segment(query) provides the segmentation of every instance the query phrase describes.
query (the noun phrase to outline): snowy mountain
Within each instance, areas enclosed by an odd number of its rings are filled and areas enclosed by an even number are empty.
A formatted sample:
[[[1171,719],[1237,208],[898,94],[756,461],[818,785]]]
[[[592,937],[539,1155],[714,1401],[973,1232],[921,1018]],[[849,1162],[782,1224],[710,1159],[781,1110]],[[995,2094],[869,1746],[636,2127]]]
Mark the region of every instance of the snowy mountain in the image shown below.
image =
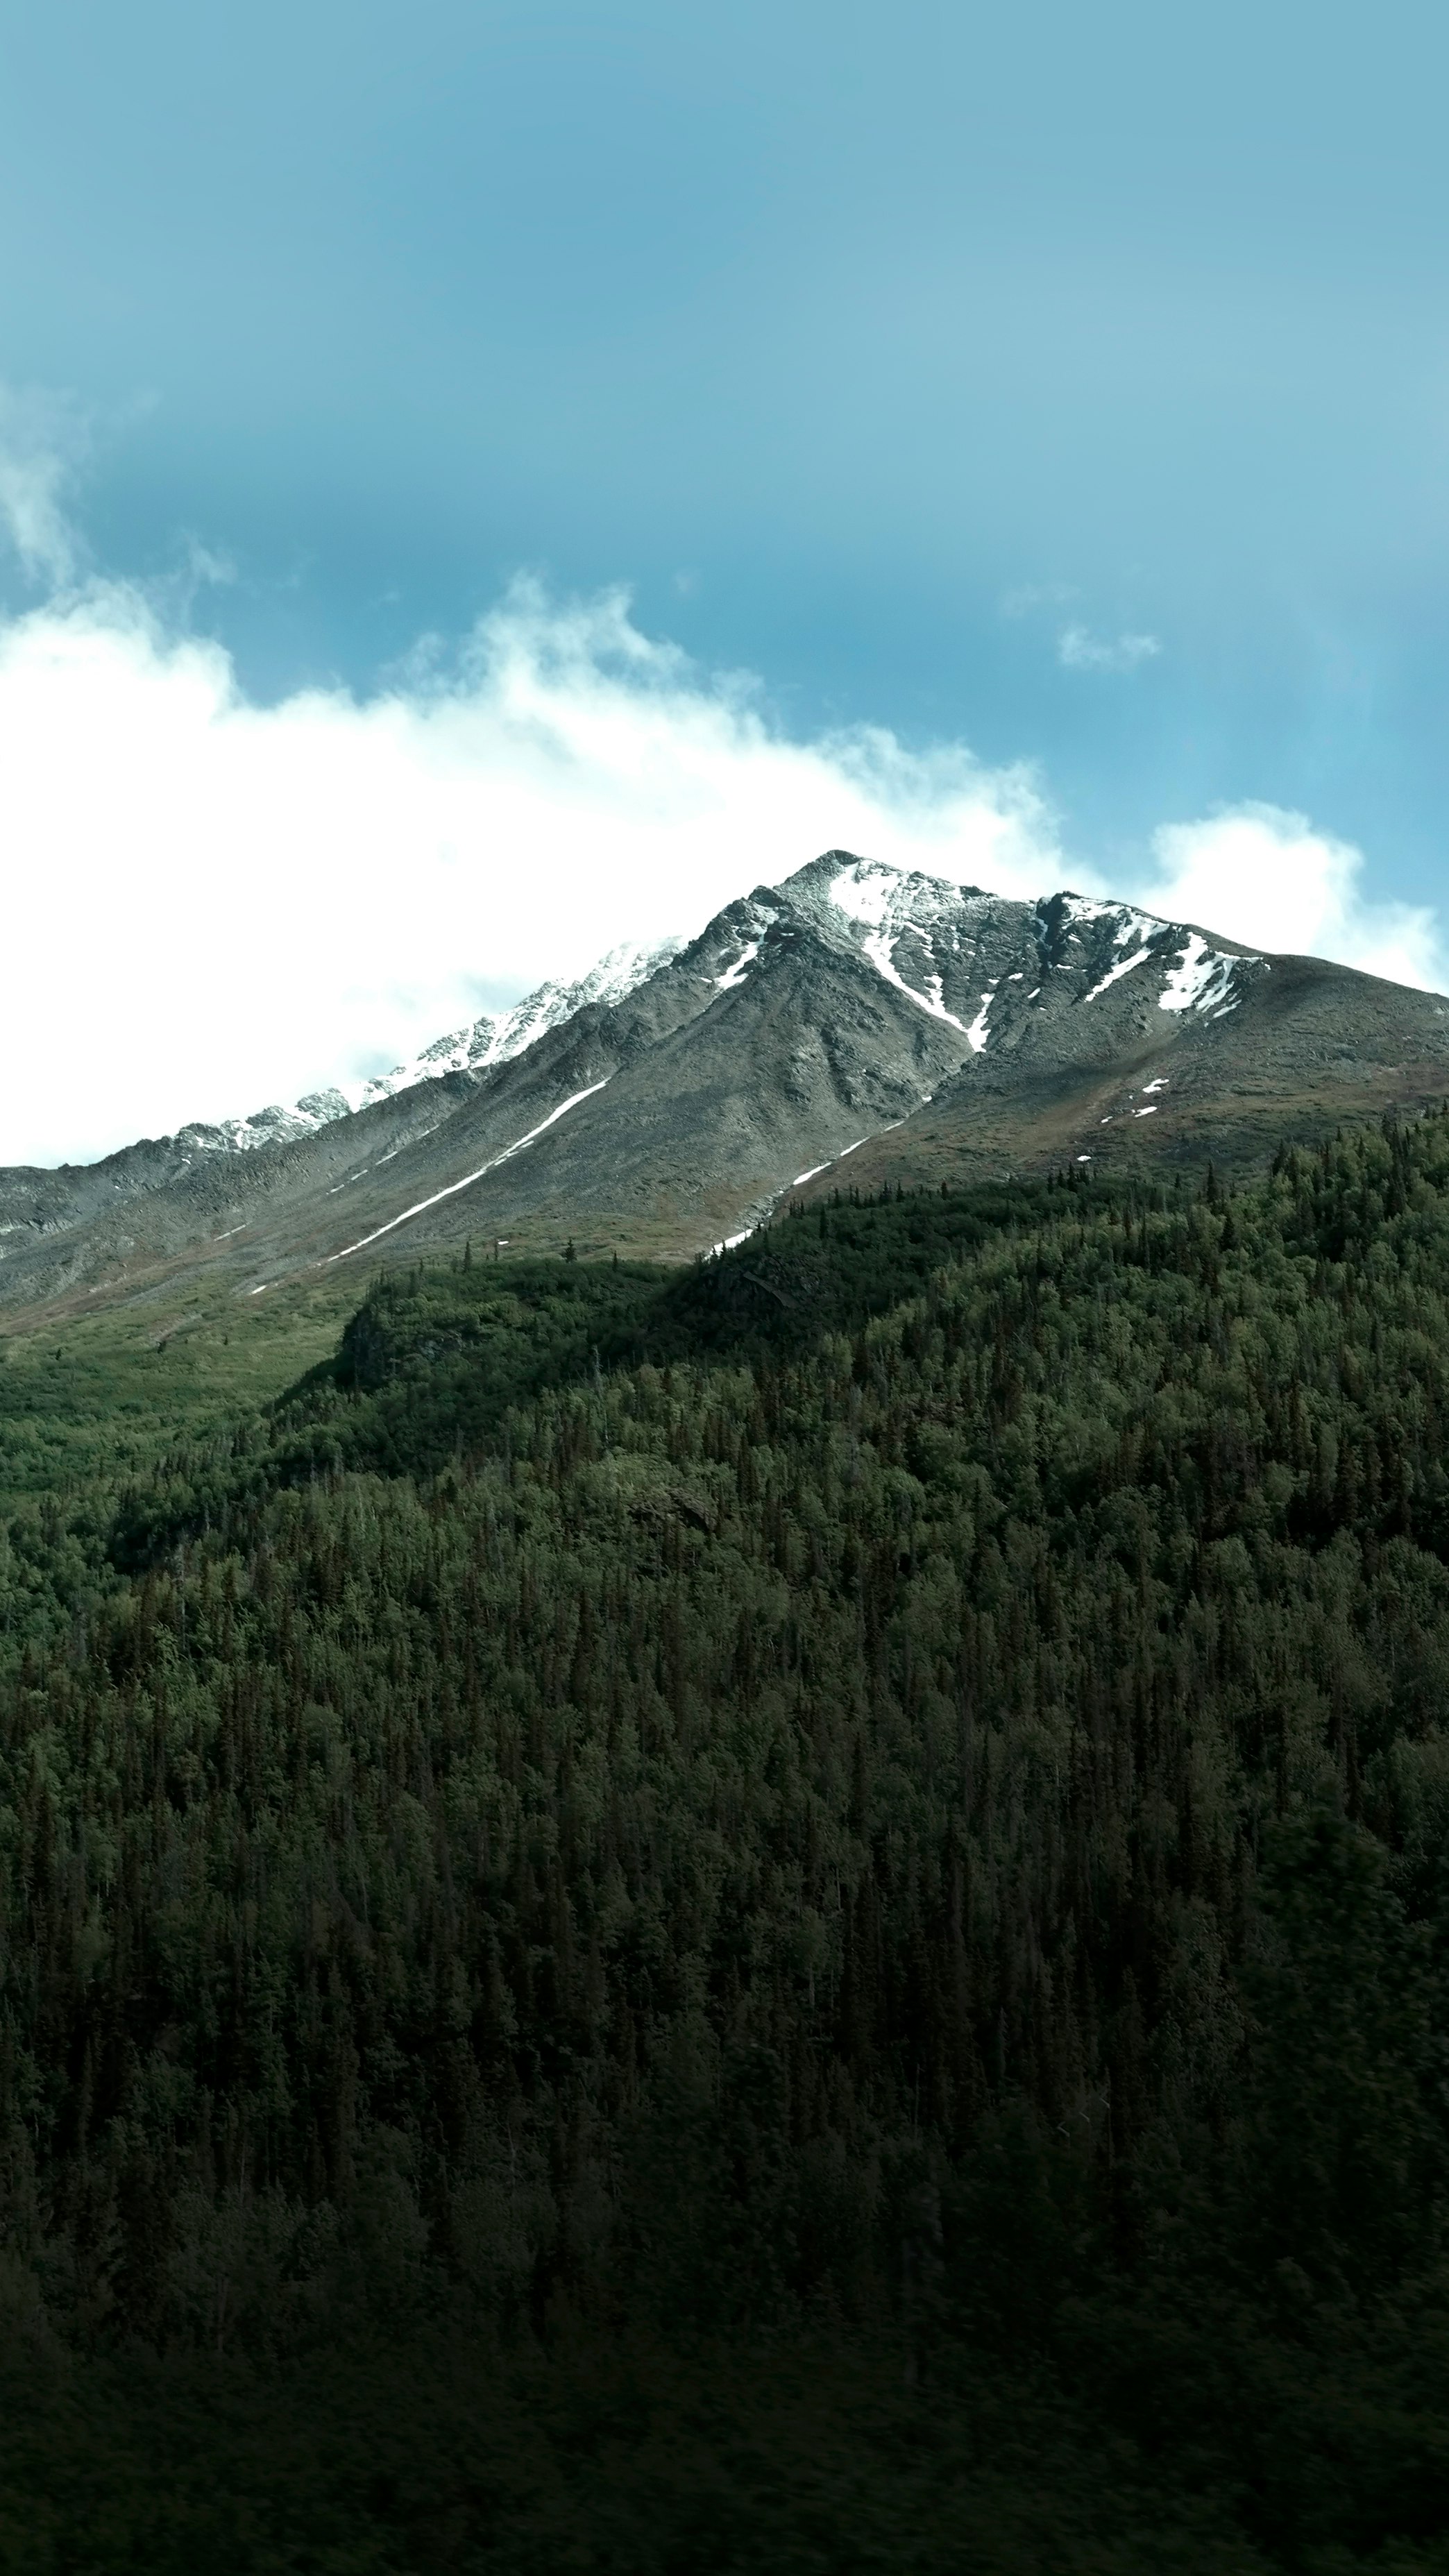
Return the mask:
[[[1097,901],[1063,891],[1032,906],[833,851],[799,871],[780,892],[829,937],[847,939],[881,976],[929,1016],[957,1029],[973,1054],[983,1054],[1022,1010],[1035,1006],[1051,1019],[1053,994],[1042,978],[1068,975],[1073,1007],[1096,1004],[1127,976],[1143,968],[1159,1009],[1215,1017],[1238,1008],[1253,976],[1269,972],[1268,960],[1233,943],[1209,940],[1190,925],[1169,922],[1127,904]],[[1003,940],[1022,963],[1004,962]],[[1024,995],[1011,993],[1012,984],[1030,984]]]
[[[882,978],[928,1015],[959,1030],[973,1052],[984,1052],[1016,997],[998,990],[1000,983],[1024,980],[1025,969],[971,986],[974,963],[1002,917],[1004,899],[876,862],[831,852],[790,878],[776,900],[763,888],[745,902],[739,951],[718,981],[724,991],[743,982],[758,954],[759,940],[789,904],[806,914],[825,936],[851,944]],[[315,1089],[289,1105],[272,1104],[243,1118],[187,1124],[177,1140],[192,1151],[247,1151],[299,1139],[377,1102],[449,1073],[481,1074],[518,1056],[589,1005],[616,1006],[684,951],[683,938],[649,948],[622,943],[577,982],[549,980],[510,1009],[439,1037],[412,1059],[384,1075]],[[1050,972],[1072,966],[1071,946],[1111,951],[1098,984],[1083,999],[1096,1000],[1128,972],[1155,963],[1165,968],[1163,1010],[1232,1010],[1241,996],[1239,969],[1265,962],[1209,943],[1194,930],[1157,919],[1133,907],[1060,894],[1033,908],[1032,915]],[[947,984],[970,1020],[946,1003]]]
[[[685,1257],[754,1228],[786,1199],[844,1187],[932,1186],[1075,1166],[1251,1168],[1288,1135],[1315,1141],[1350,1119],[1410,1112],[1449,1093],[1449,1002],[1310,958],[1262,955],[1201,928],[1066,891],[1023,903],[834,851],[724,907],[688,945],[615,952],[579,983],[547,985],[510,1011],[449,1035],[388,1076],[220,1128],[192,1127],[85,1168],[0,1173],[0,1303],[130,1292],[127,1284],[213,1265],[255,1295],[289,1274],[429,1255],[464,1241]]]

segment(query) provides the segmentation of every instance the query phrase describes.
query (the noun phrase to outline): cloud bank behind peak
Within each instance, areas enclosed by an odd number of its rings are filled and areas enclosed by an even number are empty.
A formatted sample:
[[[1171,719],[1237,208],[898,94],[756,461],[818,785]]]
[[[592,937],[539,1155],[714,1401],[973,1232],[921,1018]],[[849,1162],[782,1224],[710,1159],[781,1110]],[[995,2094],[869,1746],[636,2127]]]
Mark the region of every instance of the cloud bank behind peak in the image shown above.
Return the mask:
[[[12,957],[23,961],[0,1034],[0,1161],[84,1160],[189,1118],[232,1114],[404,1059],[441,1031],[551,975],[576,975],[621,938],[650,940],[697,927],[721,904],[833,844],[1022,894],[1061,873],[1053,818],[1027,770],[984,770],[957,744],[914,753],[883,729],[791,740],[771,723],[745,681],[707,676],[636,628],[622,592],[559,607],[522,581],[484,618],[450,667],[425,648],[370,696],[313,688],[264,707],[245,698],[225,650],[177,629],[139,587],[99,582],[54,597],[0,627],[0,818]]]
[[[1433,916],[1365,901],[1361,855],[1296,816],[1265,805],[1162,828],[1138,883],[1113,882],[1063,842],[1056,815],[1031,767],[984,768],[959,741],[914,750],[880,727],[792,738],[746,676],[709,673],[638,628],[622,590],[560,605],[531,580],[516,581],[454,657],[426,643],[369,694],[315,687],[263,706],[245,696],[226,650],[189,632],[170,594],[119,581],[77,581],[51,487],[42,482],[30,562],[57,585],[42,602],[0,623],[0,826],[13,971],[0,1042],[0,1162],[84,1160],[191,1119],[238,1114],[407,1059],[439,1033],[551,976],[580,974],[614,943],[693,931],[722,903],[833,845],[1019,897],[1061,886],[1123,894],[1259,945],[1311,949],[1419,984],[1449,981]]]

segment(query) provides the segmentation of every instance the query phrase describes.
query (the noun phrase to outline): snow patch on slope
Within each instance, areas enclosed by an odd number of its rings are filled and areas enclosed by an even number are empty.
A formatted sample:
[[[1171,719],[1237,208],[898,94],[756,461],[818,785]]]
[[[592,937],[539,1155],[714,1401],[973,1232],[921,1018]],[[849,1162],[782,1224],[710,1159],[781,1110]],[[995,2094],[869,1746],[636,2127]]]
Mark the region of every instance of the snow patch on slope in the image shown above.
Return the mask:
[[[826,895],[833,909],[860,934],[858,945],[881,976],[926,1014],[968,1035],[963,1021],[945,1005],[943,979],[935,963],[931,932],[942,920],[958,913],[963,900],[970,901],[973,890],[907,873],[878,862],[857,861],[840,870],[830,881]],[[895,958],[898,943],[908,935],[918,940],[927,960],[922,985],[902,974]]]
[[[828,891],[830,902],[847,918],[867,928],[879,929],[894,917],[898,927],[902,891],[909,881],[902,872],[878,862],[859,861],[839,872],[831,881]]]
[[[1158,1005],[1163,1011],[1180,1012],[1191,1010],[1217,1017],[1238,1005],[1231,989],[1237,968],[1244,963],[1266,963],[1256,958],[1245,960],[1213,950],[1197,931],[1188,931],[1178,962],[1167,977]]]
[[[928,990],[921,991],[906,981],[897,968],[891,954],[891,935],[883,930],[867,935],[863,942],[864,951],[879,973],[924,1012],[966,1033],[960,1019],[945,1007],[942,997],[942,978],[934,972],[928,977]]]
[[[1238,1007],[1241,996],[1234,988],[1238,969],[1246,965],[1268,969],[1268,961],[1257,954],[1232,955],[1212,947],[1202,934],[1181,924],[1172,924],[1130,905],[1109,904],[1074,896],[1060,898],[1063,918],[1077,924],[1113,923],[1113,946],[1124,951],[1081,999],[1094,1002],[1123,977],[1150,958],[1170,964],[1158,1006],[1175,1014],[1190,1011],[1217,1018]]]
[[[395,1217],[337,1253],[327,1257],[328,1264],[349,1257],[429,1208],[471,1186],[488,1173],[527,1149],[547,1130],[585,1100],[604,1088],[612,1076],[606,1076],[566,1099],[533,1128],[468,1175],[410,1206]]]
[[[988,1015],[995,996],[995,984],[983,995],[980,1007],[975,1019],[965,1033],[974,1052],[984,1051],[988,1041]]]
[[[746,979],[750,968],[758,958],[760,942],[756,940],[747,944],[731,967],[716,979],[716,989],[721,992],[731,990],[742,984]]]
[[[1117,960],[1101,979],[1083,998],[1084,1002],[1089,1003],[1099,998],[1116,982],[1144,962],[1152,952],[1144,946]]]

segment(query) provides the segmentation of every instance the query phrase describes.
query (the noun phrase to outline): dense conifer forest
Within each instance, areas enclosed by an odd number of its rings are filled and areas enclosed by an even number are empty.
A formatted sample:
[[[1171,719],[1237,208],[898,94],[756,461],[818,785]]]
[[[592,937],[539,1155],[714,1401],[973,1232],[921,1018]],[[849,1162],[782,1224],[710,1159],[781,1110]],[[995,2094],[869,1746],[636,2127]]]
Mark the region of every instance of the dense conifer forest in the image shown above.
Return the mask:
[[[815,1207],[680,1275],[635,1264],[458,1262],[379,1278],[322,1367],[161,1458],[17,1501],[0,1529],[0,2570],[662,2570],[1303,2571],[1408,2576],[1449,2568],[1449,1114],[1280,1156],[1263,1185],[1061,1183]]]

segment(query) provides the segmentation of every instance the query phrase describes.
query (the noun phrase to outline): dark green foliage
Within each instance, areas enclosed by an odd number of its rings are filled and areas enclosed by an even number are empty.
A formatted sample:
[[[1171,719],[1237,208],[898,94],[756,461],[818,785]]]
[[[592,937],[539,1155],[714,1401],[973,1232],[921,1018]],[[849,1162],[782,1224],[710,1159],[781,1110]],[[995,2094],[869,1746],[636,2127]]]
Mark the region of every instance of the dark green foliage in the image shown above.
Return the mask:
[[[794,1353],[829,1329],[852,1330],[916,1292],[942,1264],[996,1236],[1065,1215],[1077,1200],[1034,1185],[978,1187],[947,1201],[845,1201],[790,1215],[741,1246],[680,1272],[614,1259],[609,1267],[533,1259],[384,1272],[344,1331],[337,1355],[314,1369],[262,1419],[251,1415],[222,1437],[182,1447],[123,1495],[110,1545],[117,1565],[132,1572],[276,1489],[346,1467],[430,1474],[499,1431],[509,1410],[550,1388],[591,1382],[599,1372],[639,1362]]]
[[[0,1708],[0,2118],[8,2298],[20,2333],[95,2358],[137,2339],[205,2405],[260,2364],[293,2390],[301,2444],[327,2442],[315,2358],[380,2330],[420,2357],[448,2330],[497,2401],[469,2470],[422,2398],[417,2449],[468,2491],[445,2547],[423,2515],[356,2565],[492,2565],[1428,2568],[1449,2529],[1449,1728],[1449,1119],[1281,1159],[1261,1191],[1147,1199],[1080,1187],[812,1210],[695,1271],[484,1263],[377,1286],[321,1374],[203,1478],[194,1459],[132,1499],[113,1553],[137,1569],[51,1644],[14,1638]],[[654,2486],[671,2363],[597,2473],[549,2412],[619,2334],[695,2355],[735,2481],[699,2524]],[[476,2485],[544,2345],[562,2355],[532,2428],[554,2536],[526,2540]],[[843,2464],[797,2513],[792,2430],[705,2350],[761,2353],[825,2391],[815,2447]],[[920,2547],[891,2558],[889,2499],[914,2496]],[[226,2418],[240,2459],[268,2402],[256,2392]],[[145,2453],[104,2376],[119,2458]]]
[[[135,1571],[282,1486],[303,1484],[348,1464],[394,1473],[432,1472],[500,1426],[509,1409],[546,1387],[589,1376],[601,1348],[611,1349],[657,1301],[669,1275],[643,1263],[600,1266],[529,1260],[383,1273],[345,1329],[339,1349],[262,1416],[252,1417],[218,1440],[178,1448],[160,1472],[138,1481],[123,1495],[111,1536],[111,1552],[122,1569]]]
[[[738,2576],[895,2575],[978,2576],[1259,2576],[1268,2563],[1215,2504],[1175,2489],[1133,2444],[1084,2436],[1040,2390],[979,2384],[924,2393],[830,2345],[666,2348],[644,2337],[542,2356],[432,2333],[407,2347],[365,2333],[327,2356],[326,2370],[286,2365],[266,2373],[137,2355],[70,2374],[35,2368],[0,2379],[0,2564],[19,2569],[146,2570],[146,2576],[252,2576],[252,2570],[479,2571],[479,2576]]]

